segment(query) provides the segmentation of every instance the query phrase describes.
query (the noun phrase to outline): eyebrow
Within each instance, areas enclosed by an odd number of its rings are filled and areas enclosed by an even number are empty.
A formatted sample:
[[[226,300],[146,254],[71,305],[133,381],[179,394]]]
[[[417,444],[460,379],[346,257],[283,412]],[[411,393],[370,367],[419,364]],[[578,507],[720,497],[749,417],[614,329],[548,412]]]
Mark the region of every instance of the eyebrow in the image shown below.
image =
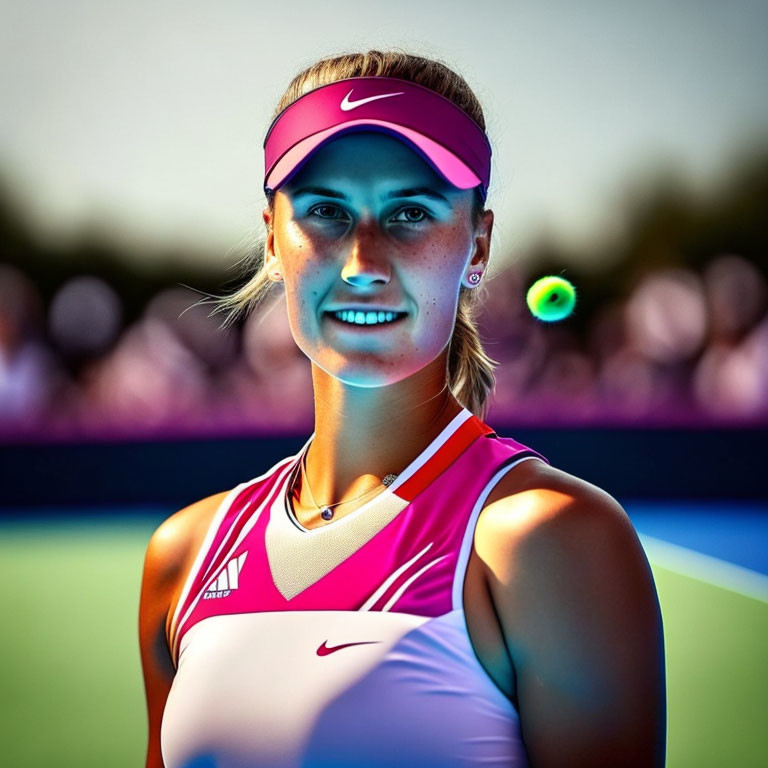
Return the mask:
[[[383,199],[388,200],[398,198],[422,196],[450,206],[451,204],[447,198],[428,187],[412,187],[389,192]],[[314,186],[307,186],[299,189],[294,192],[292,196],[297,197],[305,195],[316,195],[330,197],[346,201],[350,200],[344,194],[332,189]]]

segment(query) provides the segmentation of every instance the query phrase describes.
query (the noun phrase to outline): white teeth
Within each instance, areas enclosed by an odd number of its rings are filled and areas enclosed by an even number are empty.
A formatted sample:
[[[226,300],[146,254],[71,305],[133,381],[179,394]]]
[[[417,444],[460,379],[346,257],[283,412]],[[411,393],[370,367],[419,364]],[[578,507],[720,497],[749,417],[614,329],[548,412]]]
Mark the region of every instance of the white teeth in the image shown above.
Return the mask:
[[[390,322],[396,318],[397,314],[392,312],[376,311],[363,312],[363,311],[342,310],[333,313],[337,319],[353,324],[364,325],[371,325],[386,322]]]

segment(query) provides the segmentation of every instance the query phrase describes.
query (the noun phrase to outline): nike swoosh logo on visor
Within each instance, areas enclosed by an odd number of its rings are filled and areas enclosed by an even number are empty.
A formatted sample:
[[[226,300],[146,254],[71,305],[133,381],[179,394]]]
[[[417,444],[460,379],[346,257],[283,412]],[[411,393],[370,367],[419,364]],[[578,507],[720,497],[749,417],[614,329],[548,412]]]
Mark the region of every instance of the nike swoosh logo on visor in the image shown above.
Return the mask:
[[[341,110],[345,111],[349,111],[369,102],[379,99],[400,95],[403,95],[404,92],[390,93],[371,96],[354,101],[350,101],[350,97],[354,89],[351,89],[347,95],[345,96],[340,105]]]
[[[327,647],[327,641],[323,641],[325,642],[319,646],[317,650],[317,655],[321,656],[325,656],[347,647],[356,645],[378,643],[382,641],[363,641],[348,643],[332,647]]]

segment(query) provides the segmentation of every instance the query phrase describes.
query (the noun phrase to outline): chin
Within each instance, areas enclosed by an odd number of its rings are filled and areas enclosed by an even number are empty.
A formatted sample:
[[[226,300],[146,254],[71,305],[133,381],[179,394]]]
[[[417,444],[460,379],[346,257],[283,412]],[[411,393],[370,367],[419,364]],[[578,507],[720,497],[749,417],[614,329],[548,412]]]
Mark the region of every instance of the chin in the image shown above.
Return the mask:
[[[326,359],[320,362],[313,358],[313,363],[324,372],[350,387],[369,388],[376,388],[392,385],[411,377],[431,364],[446,350],[444,346],[442,350],[437,350],[432,356],[420,356],[420,360],[406,359],[397,355],[393,359],[382,356],[378,358],[372,357],[366,362],[345,359],[341,354],[333,355],[330,359],[326,354],[322,356]],[[329,365],[323,364],[330,361]]]
[[[384,375],[384,372],[379,368],[366,371],[357,366],[343,371],[327,372],[344,384],[351,387],[357,387],[363,389],[369,389],[382,387],[390,385],[407,378],[407,373],[400,375]]]
[[[426,365],[428,361],[421,365],[417,364],[411,365],[403,364],[402,358],[393,361],[378,359],[373,359],[368,363],[354,363],[350,361],[337,365],[341,356],[335,356],[335,365],[325,365],[313,359],[314,364],[326,373],[348,386],[362,388],[376,388],[392,385],[409,377]]]

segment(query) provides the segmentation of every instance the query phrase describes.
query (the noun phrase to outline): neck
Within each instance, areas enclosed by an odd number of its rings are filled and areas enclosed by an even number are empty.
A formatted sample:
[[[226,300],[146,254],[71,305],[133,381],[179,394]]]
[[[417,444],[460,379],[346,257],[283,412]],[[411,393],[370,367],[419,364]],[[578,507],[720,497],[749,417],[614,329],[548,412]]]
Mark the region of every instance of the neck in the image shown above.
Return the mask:
[[[439,358],[434,363],[405,380],[390,385],[374,388],[351,387],[313,365],[313,380],[315,396],[315,435],[306,454],[306,474],[311,491],[311,497],[306,487],[295,489],[295,496],[300,507],[311,510],[323,504],[334,504],[361,496],[360,505],[385,489],[381,482],[388,473],[398,474],[413,461],[463,408],[447,387],[446,360]],[[355,507],[352,503],[346,506],[342,502],[337,509],[338,517]]]

